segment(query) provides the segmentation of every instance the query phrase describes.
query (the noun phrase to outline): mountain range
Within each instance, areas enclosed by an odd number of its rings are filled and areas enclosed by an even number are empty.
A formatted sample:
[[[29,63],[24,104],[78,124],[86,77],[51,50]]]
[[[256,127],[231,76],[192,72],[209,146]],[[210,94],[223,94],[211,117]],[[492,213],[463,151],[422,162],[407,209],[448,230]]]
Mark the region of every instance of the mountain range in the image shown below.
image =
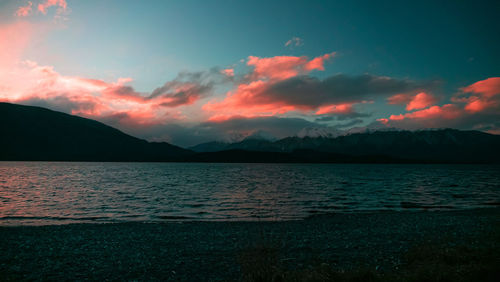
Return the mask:
[[[240,142],[233,143],[209,142],[188,148],[197,152],[214,152],[232,150],[240,150],[266,152],[292,153],[298,151],[313,151],[334,154],[346,155],[355,157],[368,156],[383,156],[395,159],[437,162],[496,162],[500,156],[500,136],[477,131],[464,131],[453,129],[407,131],[403,130],[395,131],[376,131],[344,135],[333,138],[323,137],[289,137],[275,141],[252,138],[248,138]]]
[[[466,131],[451,129],[408,131],[375,131],[355,133],[333,137],[318,136],[292,137],[276,140],[262,132],[252,135],[236,143],[214,142],[205,143],[186,149],[163,142],[149,142],[129,135],[97,121],[42,108],[5,103],[0,103],[0,160],[67,161],[157,161],[210,162],[368,162],[435,162],[458,163],[500,163],[500,136],[477,131]]]

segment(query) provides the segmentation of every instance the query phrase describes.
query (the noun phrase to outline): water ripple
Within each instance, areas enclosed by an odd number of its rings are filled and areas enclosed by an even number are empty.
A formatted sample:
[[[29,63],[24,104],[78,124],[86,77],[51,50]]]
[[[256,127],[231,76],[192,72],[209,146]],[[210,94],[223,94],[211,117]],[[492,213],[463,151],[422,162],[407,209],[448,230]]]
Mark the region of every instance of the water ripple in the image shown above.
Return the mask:
[[[397,210],[441,210],[495,207],[500,205],[500,167],[488,165],[402,165],[338,164],[319,165],[301,164],[199,164],[177,163],[82,163],[32,162],[0,162],[0,225],[63,224],[77,222],[211,220],[284,220],[301,219],[317,213]]]

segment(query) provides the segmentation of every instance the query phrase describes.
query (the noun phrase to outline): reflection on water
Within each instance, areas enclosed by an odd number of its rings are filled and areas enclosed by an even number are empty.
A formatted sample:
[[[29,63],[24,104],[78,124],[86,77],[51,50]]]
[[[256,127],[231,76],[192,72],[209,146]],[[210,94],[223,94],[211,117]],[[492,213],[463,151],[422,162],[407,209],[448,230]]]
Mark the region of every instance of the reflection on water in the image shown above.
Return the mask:
[[[385,210],[408,210],[465,209],[500,205],[500,167],[483,165],[405,165],[335,164],[321,165],[299,164],[207,164],[185,163],[76,163],[0,162],[0,225],[23,224],[54,224],[83,222],[191,220],[283,220],[298,219],[319,213]]]

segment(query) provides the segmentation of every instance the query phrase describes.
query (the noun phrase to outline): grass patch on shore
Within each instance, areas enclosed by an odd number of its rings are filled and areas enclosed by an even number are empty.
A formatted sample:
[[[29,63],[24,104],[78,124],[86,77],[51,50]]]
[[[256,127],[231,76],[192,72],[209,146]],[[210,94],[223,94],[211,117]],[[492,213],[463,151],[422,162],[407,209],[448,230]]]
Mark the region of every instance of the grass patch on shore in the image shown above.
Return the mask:
[[[443,246],[427,244],[417,246],[401,255],[402,259],[400,265],[394,265],[392,269],[387,271],[381,271],[376,267],[359,268],[348,270],[336,269],[326,263],[308,266],[304,268],[291,270],[285,268],[279,257],[279,249],[274,245],[261,245],[242,250],[239,259],[242,275],[240,281],[270,282],[287,281],[339,281],[343,282],[372,281],[392,281],[425,282],[437,281],[441,282],[470,281],[496,281],[500,275],[500,250],[496,244],[494,248],[474,248],[463,246]]]

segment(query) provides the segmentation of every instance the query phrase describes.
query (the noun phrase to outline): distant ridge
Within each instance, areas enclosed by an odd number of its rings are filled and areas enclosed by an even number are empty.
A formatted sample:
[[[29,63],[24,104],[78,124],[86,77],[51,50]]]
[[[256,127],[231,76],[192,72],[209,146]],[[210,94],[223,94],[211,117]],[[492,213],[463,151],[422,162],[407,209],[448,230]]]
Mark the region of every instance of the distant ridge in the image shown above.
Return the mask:
[[[500,163],[500,136],[477,131],[464,131],[453,129],[429,129],[431,130],[408,131],[404,130],[392,131],[373,131],[362,133],[355,133],[332,138],[324,137],[289,137],[275,141],[261,140],[245,140],[234,143],[223,143],[213,142],[200,144],[189,149],[201,153],[210,153],[232,150],[238,150],[295,154],[299,151],[303,151],[329,153],[317,156],[321,162],[328,161],[327,154],[336,155],[337,158],[332,158],[332,162],[340,161],[363,162],[365,157],[371,160],[376,160],[373,156],[383,157],[387,160],[400,161],[470,163],[481,162],[494,163]],[[351,156],[352,158],[339,158],[338,156]],[[312,162],[315,158],[309,158]]]
[[[0,103],[0,130],[1,134],[0,145],[0,160],[25,160],[48,161],[174,161],[191,154],[191,151],[166,143],[151,143],[126,134],[118,130],[97,121],[37,107],[5,103]]]

